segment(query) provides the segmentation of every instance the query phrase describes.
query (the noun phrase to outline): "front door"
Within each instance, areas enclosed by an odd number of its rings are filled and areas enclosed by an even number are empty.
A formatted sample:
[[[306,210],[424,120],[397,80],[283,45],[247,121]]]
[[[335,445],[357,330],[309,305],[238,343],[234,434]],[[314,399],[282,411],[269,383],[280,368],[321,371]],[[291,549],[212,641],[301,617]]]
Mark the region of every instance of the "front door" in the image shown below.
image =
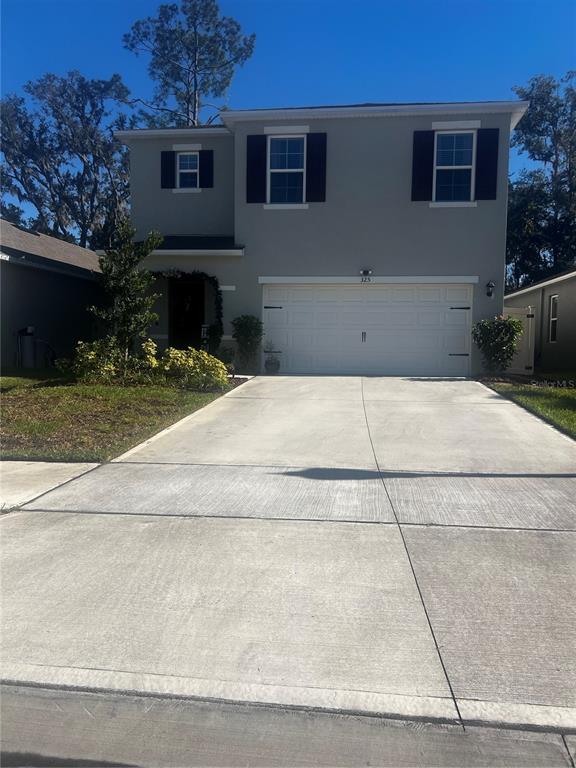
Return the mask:
[[[198,348],[201,346],[201,330],[205,315],[205,284],[202,278],[182,276],[177,278],[170,278],[169,285],[169,345],[181,350],[191,346]]]

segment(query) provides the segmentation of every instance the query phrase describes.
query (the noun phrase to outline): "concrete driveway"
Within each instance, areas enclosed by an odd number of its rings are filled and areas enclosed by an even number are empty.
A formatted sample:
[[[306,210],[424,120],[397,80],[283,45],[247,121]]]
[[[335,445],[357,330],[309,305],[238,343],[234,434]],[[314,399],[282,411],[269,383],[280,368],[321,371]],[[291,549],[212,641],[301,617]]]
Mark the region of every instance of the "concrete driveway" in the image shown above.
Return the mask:
[[[3,632],[4,678],[16,683],[185,696],[454,722],[576,730],[576,443],[478,383],[458,380],[341,377],[256,378],[124,456],[50,492],[3,519]]]

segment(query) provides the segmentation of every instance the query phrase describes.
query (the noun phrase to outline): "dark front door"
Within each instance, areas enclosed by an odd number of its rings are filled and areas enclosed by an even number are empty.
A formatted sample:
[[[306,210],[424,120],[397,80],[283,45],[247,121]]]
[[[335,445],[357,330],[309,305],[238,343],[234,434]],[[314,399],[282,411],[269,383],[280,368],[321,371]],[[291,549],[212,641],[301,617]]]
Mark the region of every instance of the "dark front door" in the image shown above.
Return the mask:
[[[200,278],[182,276],[177,278],[170,278],[169,289],[169,340],[170,346],[181,349],[191,346],[199,348],[201,344],[201,327],[204,322],[205,312],[205,300],[204,281]]]

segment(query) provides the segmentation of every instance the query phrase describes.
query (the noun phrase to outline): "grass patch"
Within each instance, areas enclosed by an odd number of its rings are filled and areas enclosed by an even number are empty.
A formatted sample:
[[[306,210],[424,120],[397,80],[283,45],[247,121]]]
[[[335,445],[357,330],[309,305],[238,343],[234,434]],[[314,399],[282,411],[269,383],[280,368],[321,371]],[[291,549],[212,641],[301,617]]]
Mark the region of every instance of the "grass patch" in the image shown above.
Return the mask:
[[[0,377],[0,388],[2,392],[2,422],[0,428],[4,459],[19,459],[65,461],[91,461],[98,462],[110,460],[169,425],[214,400],[221,393],[199,393],[163,386],[139,386],[127,387],[78,384],[62,378],[55,378],[51,377]]]
[[[569,388],[537,385],[496,382],[490,382],[488,385],[500,394],[510,399],[559,429],[576,440],[576,388]]]

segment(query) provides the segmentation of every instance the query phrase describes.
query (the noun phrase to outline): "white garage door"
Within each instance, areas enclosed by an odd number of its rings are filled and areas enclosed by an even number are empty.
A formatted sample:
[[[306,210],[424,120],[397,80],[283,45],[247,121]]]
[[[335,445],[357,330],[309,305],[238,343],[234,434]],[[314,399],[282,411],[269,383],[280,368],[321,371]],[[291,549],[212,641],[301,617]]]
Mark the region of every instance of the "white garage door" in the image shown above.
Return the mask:
[[[279,351],[282,373],[363,374],[441,376],[449,375],[464,376],[469,374],[472,286],[452,284],[392,284],[316,285],[264,285],[264,311],[265,341]]]

